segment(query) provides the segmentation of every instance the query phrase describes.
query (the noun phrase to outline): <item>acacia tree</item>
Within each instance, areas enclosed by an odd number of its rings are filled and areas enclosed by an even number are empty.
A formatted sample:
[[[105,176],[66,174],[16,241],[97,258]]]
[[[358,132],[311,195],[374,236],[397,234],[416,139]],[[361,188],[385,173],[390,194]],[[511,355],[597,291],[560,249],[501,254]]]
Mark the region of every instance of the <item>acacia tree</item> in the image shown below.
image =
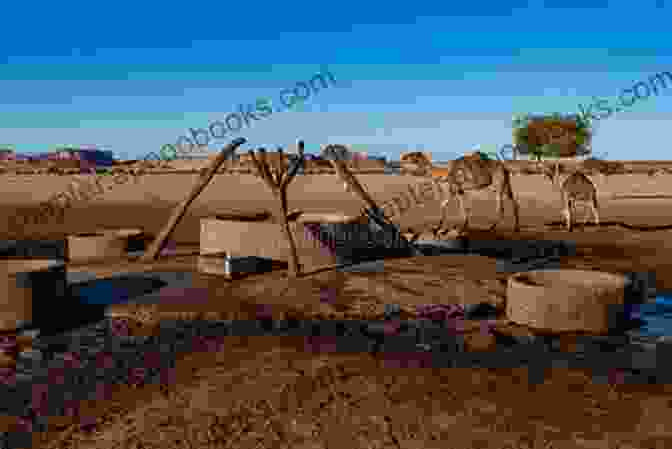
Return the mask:
[[[291,160],[288,167],[285,166],[284,153],[282,148],[278,148],[277,157],[274,165],[266,158],[266,152],[264,148],[259,148],[256,156],[252,149],[248,152],[259,176],[271,191],[276,200],[276,207],[273,214],[280,224],[284,235],[289,247],[290,252],[289,263],[289,273],[291,277],[297,277],[301,270],[301,267],[298,260],[298,255],[295,242],[289,225],[289,217],[287,201],[287,188],[298,172],[299,168],[303,166],[305,161],[304,148],[304,141],[298,141],[298,157]]]
[[[529,114],[514,117],[513,124],[513,134],[514,148],[533,157],[539,161],[544,157],[550,157],[554,158],[583,156],[591,153],[591,142],[593,134],[593,127],[591,122],[582,116],[575,114],[566,114],[554,113],[545,115],[533,115]]]

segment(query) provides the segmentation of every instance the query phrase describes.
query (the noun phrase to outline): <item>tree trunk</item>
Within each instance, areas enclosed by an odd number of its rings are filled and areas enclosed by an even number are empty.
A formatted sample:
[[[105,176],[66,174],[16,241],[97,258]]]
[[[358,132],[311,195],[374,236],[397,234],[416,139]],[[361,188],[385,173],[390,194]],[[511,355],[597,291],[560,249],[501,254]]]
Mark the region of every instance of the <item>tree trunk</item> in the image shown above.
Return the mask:
[[[296,245],[289,225],[286,192],[281,191],[278,198],[279,204],[279,218],[281,221],[282,228],[290,250],[289,261],[289,273],[290,277],[297,277],[301,270],[300,269]]]

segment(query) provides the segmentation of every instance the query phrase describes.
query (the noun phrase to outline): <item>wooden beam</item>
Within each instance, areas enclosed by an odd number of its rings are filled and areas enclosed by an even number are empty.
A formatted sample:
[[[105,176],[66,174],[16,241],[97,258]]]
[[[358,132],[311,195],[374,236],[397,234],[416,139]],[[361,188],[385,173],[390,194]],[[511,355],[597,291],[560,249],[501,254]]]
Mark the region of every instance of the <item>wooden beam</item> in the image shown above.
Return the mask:
[[[410,251],[413,256],[419,256],[423,255],[421,251],[401,234],[397,226],[387,220],[382,211],[377,205],[375,201],[366,191],[347,167],[345,162],[334,157],[328,160],[335,170],[341,181],[347,183],[350,187],[350,191],[358,197],[367,206],[365,211],[369,218],[387,232],[403,242]],[[324,153],[328,153],[330,148],[338,145],[329,145],[324,149]]]
[[[247,139],[241,138],[237,138],[222,149],[220,153],[211,163],[207,170],[201,175],[200,175],[192,189],[185,199],[178,205],[174,209],[169,220],[147,250],[140,259],[141,262],[148,262],[157,259],[161,251],[172,233],[186,212],[189,206],[198,196],[212,179],[216,173],[217,170],[227,158],[231,154],[241,145],[245,143]]]

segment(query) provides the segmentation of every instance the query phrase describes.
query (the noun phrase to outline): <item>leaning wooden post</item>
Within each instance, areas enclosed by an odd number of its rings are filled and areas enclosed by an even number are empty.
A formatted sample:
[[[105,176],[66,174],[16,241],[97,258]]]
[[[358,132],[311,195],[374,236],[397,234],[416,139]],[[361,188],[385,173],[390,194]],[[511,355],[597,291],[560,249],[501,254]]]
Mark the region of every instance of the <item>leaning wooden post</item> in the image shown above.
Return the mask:
[[[366,206],[365,212],[372,221],[373,221],[396,240],[400,241],[410,251],[413,256],[420,256],[424,254],[413,244],[407,240],[405,236],[400,233],[397,227],[386,219],[382,211],[370,195],[365,190],[358,181],[355,176],[347,167],[344,161],[336,157],[339,151],[345,148],[341,145],[329,145],[322,151],[326,154],[331,154],[335,157],[329,159],[330,163],[335,170],[340,179],[350,187],[348,190],[356,195]]]
[[[290,250],[289,265],[289,273],[291,277],[297,277],[301,271],[301,267],[299,263],[296,245],[289,224],[287,197],[287,188],[296,175],[300,167],[304,164],[305,158],[303,141],[298,141],[298,158],[291,160],[287,169],[283,159],[284,154],[282,148],[277,149],[278,161],[275,170],[271,170],[272,163],[267,160],[265,148],[258,149],[259,157],[257,158],[252,150],[248,152],[257,171],[257,174],[264,182],[271,191],[278,202],[278,206],[274,215],[279,220]]]
[[[157,259],[165,244],[179,222],[185,214],[189,206],[196,198],[213,178],[217,170],[230,154],[234,152],[238,147],[247,141],[243,138],[237,138],[222,149],[219,155],[213,160],[208,168],[204,173],[200,175],[191,191],[188,195],[180,204],[176,206],[169,220],[145,253],[140,259],[141,262],[148,262]]]

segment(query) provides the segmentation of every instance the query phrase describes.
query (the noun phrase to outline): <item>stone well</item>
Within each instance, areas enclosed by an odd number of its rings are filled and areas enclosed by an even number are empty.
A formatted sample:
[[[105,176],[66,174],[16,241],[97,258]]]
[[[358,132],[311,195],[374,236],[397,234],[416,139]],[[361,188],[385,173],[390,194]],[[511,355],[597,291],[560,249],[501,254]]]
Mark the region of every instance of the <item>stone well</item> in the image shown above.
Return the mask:
[[[68,256],[68,260],[72,262],[83,262],[99,260],[109,258],[118,258],[126,256],[127,252],[132,245],[132,241],[136,240],[144,233],[139,229],[117,229],[113,230],[102,230],[90,233],[81,233],[68,236],[67,240]]]
[[[268,212],[259,214],[243,213],[221,215],[201,219],[200,254],[216,257],[226,255],[238,262],[247,261],[249,257],[289,262],[289,249],[280,226]],[[328,265],[334,263],[337,251],[320,241],[328,233],[317,231],[311,234],[310,230],[333,224],[345,224],[354,226],[362,221],[362,217],[348,216],[341,213],[301,213],[290,220],[289,226],[295,242],[301,263],[305,260],[310,260],[312,265]]]
[[[584,332],[602,334],[622,328],[626,318],[624,293],[627,282],[625,276],[597,271],[572,270],[568,269],[555,269],[551,270],[539,270],[517,273],[508,278],[506,311],[508,318],[515,323],[550,332]]]

